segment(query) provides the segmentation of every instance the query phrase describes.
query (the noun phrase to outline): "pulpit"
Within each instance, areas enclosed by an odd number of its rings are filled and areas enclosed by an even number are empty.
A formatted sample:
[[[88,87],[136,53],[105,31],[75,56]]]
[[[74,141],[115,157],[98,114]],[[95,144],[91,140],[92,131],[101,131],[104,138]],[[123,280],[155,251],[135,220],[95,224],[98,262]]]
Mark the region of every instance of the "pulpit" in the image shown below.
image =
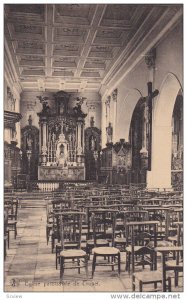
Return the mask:
[[[75,106],[70,108],[69,101],[69,94],[61,90],[60,92],[56,93],[54,98],[55,104],[54,109],[50,108],[46,97],[39,97],[43,107],[42,111],[38,113],[40,128],[40,139],[39,143],[40,155],[40,159],[38,169],[38,180],[63,180],[65,181],[85,180],[85,170],[84,147],[84,128],[86,113],[85,115],[81,109],[82,99],[78,98]]]

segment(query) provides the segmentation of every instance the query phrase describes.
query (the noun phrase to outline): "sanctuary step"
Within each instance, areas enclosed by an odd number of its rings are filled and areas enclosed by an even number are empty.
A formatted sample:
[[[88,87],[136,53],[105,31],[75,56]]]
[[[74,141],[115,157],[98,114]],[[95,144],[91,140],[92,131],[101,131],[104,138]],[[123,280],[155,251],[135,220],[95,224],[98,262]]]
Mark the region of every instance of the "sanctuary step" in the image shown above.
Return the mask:
[[[16,192],[15,194],[19,199],[19,206],[22,208],[30,208],[45,207],[46,203],[45,204],[45,199],[48,195],[49,197],[49,191],[48,193],[36,192]]]

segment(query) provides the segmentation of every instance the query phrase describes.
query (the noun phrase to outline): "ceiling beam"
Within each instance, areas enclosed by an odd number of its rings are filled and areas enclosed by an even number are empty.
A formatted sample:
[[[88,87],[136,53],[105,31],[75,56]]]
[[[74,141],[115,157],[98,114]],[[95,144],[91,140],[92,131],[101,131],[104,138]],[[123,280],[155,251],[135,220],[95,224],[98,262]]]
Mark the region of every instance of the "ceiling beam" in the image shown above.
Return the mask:
[[[46,31],[46,54],[45,63],[46,67],[45,70],[46,76],[52,76],[52,52],[53,32],[53,28],[54,10],[54,5],[46,5],[45,8],[47,28]]]
[[[79,77],[86,61],[86,59],[90,51],[90,48],[95,38],[97,32],[98,26],[99,26],[102,19],[107,6],[106,4],[102,5],[103,4],[100,4],[96,6],[96,7],[91,24],[91,28],[88,33],[87,37],[85,41],[77,67],[77,69],[74,75],[75,77]]]

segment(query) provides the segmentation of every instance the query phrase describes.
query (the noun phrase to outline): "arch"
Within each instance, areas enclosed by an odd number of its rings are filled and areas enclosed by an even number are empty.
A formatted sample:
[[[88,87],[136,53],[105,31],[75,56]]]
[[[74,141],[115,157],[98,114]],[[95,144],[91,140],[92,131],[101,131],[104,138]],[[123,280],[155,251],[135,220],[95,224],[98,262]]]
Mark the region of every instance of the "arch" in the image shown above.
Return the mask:
[[[182,88],[182,87],[176,75],[172,73],[168,73],[165,77],[161,85],[159,95],[155,101],[155,106],[153,114],[152,149],[152,156],[151,171],[147,173],[147,188],[171,188],[171,164],[172,142],[172,116],[175,103],[178,93]]]
[[[126,96],[122,101],[117,102],[118,107],[117,108],[117,119],[116,134],[118,138],[118,140],[121,138],[125,138],[126,141],[129,141],[129,134],[131,121],[133,113],[134,110],[138,101],[142,96],[141,92],[137,89],[134,88],[134,89],[129,90],[129,91]]]
[[[168,73],[165,77],[162,83],[160,88],[160,92],[157,98],[155,107],[154,118],[154,123],[157,127],[158,125],[162,126],[171,126],[171,123],[173,111],[176,99],[177,96],[180,89],[182,90],[182,86],[179,80],[176,75],[172,73]],[[167,101],[167,100],[169,97],[169,101]],[[166,100],[167,104],[166,106]]]

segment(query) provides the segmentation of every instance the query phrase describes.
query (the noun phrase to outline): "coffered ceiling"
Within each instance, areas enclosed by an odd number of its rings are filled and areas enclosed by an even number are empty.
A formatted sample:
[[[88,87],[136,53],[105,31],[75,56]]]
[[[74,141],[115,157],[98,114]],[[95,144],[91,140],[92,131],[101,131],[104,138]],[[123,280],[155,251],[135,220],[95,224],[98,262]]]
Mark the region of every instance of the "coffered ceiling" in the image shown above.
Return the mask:
[[[99,91],[120,56],[126,55],[126,61],[131,53],[138,45],[139,41],[145,37],[148,32],[152,29],[161,16],[171,13],[175,14],[180,7],[169,5],[105,4],[23,4],[5,4],[5,43],[11,55],[13,64],[23,90],[41,90],[45,91],[49,90],[84,91]]]

